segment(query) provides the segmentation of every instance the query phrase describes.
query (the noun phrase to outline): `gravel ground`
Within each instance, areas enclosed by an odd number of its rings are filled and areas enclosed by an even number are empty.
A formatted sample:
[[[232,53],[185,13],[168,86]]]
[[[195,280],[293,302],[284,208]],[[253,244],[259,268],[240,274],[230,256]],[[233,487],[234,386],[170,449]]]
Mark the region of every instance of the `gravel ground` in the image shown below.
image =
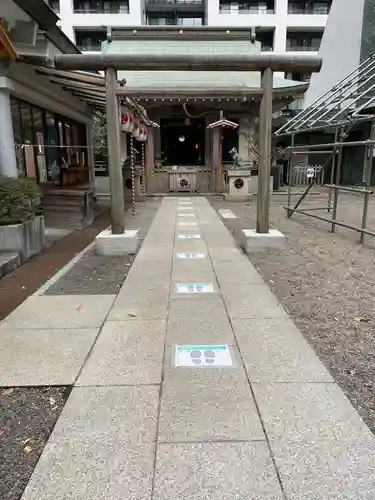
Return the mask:
[[[272,195],[271,200],[271,226],[282,231],[286,237],[285,249],[259,251],[248,256],[259,271],[319,356],[370,428],[375,434],[375,318],[374,314],[375,294],[375,261],[374,238],[366,237],[366,246],[358,245],[358,233],[341,228],[334,234],[329,233],[329,224],[296,214],[290,220],[286,216],[282,205],[286,204],[286,196]],[[248,203],[227,202],[214,197],[210,201],[214,208],[230,208],[239,219],[222,219],[236,239],[240,241],[241,229],[255,227],[255,200]],[[353,224],[360,222],[362,203],[358,197],[343,196],[339,208],[339,219]],[[305,206],[320,206],[328,201],[323,195],[310,196]],[[368,229],[375,230],[375,203],[370,203]]]
[[[46,295],[99,294],[117,294],[125,280],[127,275],[136,255],[130,255],[113,257],[109,257],[96,255],[95,249],[91,249],[63,276],[52,286],[45,293]],[[154,199],[137,205],[136,215],[132,217],[131,210],[126,211],[125,221],[127,229],[139,229],[139,248],[145,236],[160,205],[160,200]]]
[[[19,500],[59,416],[70,392],[70,388],[64,387],[40,387],[36,388],[28,388],[0,389],[0,500]]]

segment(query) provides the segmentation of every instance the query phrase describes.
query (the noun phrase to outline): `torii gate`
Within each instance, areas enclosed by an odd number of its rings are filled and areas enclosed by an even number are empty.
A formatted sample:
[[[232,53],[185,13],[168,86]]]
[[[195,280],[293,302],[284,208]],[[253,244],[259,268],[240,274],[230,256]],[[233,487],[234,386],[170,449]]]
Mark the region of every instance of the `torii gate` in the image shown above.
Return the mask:
[[[97,53],[99,54],[67,54],[55,56],[54,62],[57,69],[70,70],[105,71],[106,85],[106,105],[107,119],[109,168],[111,195],[111,224],[112,234],[123,234],[125,229],[124,224],[124,199],[120,158],[120,143],[118,114],[118,97],[127,94],[125,90],[117,86],[117,70],[178,71],[261,71],[262,98],[260,108],[259,131],[259,151],[258,184],[256,226],[256,233],[269,233],[269,185],[271,154],[273,85],[273,72],[319,72],[323,62],[318,56],[301,54],[297,55],[269,53],[249,54],[156,54],[152,55],[146,54],[121,53],[113,54]]]

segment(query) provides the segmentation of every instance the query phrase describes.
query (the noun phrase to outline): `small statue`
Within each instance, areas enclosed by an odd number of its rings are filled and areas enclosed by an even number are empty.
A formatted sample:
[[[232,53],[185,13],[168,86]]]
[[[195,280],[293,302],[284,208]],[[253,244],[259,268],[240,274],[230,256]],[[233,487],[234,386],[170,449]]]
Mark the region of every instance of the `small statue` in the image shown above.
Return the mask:
[[[239,154],[236,148],[234,146],[229,152],[230,155],[231,153],[233,164],[232,169],[235,170],[246,170],[250,167],[244,165],[246,164],[245,163],[243,159]]]

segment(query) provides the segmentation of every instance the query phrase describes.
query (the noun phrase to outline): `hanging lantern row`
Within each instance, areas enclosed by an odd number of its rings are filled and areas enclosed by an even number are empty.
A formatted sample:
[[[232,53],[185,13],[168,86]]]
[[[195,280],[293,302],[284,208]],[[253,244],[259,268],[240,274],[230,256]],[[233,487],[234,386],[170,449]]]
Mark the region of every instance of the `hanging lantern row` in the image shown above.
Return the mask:
[[[127,111],[123,111],[121,114],[121,131],[127,133],[131,133],[133,138],[140,142],[144,142],[147,140],[148,134],[147,126],[142,122],[136,119],[131,113]]]

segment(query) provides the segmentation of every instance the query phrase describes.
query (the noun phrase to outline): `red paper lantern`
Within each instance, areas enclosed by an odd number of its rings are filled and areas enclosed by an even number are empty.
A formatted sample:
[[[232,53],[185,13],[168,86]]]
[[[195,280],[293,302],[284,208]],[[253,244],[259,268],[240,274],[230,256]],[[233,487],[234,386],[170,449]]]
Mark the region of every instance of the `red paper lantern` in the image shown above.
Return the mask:
[[[132,133],[132,137],[136,139],[137,140],[139,140],[140,130],[140,125],[139,121],[134,120],[134,127]]]
[[[132,116],[129,112],[126,111],[121,113],[121,130],[124,132],[132,132],[134,128],[134,120]]]
[[[148,134],[147,127],[143,124],[140,125],[140,130],[138,140],[140,142],[144,142],[147,140]]]

